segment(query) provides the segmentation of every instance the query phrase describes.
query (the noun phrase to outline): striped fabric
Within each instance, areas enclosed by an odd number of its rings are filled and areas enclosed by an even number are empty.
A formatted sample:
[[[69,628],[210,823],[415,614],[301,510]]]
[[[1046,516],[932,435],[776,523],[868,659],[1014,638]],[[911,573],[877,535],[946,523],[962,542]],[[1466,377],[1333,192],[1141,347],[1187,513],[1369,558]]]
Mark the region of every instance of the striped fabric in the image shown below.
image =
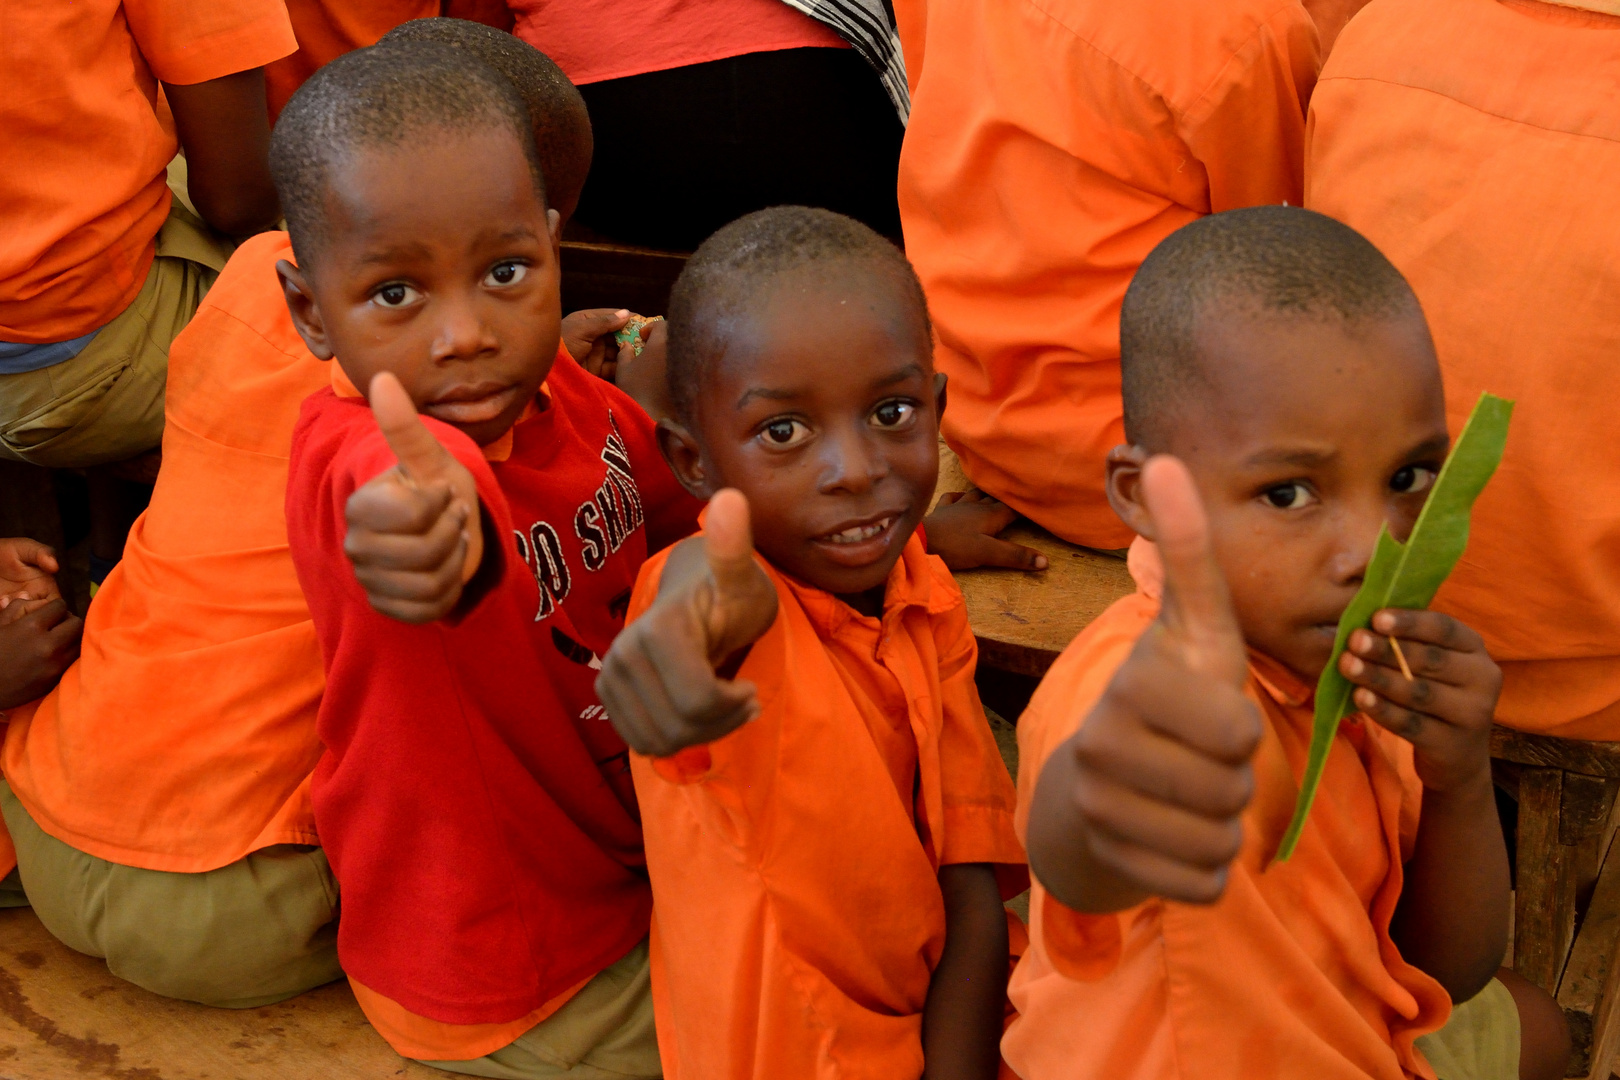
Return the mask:
[[[789,6],[830,27],[846,40],[877,72],[903,124],[909,120],[910,98],[903,57],[892,13],[884,0],[782,0]]]

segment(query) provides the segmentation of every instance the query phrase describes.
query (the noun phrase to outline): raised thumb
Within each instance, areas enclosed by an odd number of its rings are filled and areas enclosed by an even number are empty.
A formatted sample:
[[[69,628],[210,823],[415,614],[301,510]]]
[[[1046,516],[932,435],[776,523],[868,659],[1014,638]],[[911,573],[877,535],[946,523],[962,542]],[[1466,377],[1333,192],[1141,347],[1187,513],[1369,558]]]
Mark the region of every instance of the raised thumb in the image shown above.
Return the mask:
[[[398,459],[402,471],[409,481],[420,486],[445,477],[454,459],[422,422],[411,399],[394,373],[383,371],[374,376],[369,387],[368,400],[374,417],[390,448]]]
[[[1227,584],[1214,552],[1208,518],[1189,470],[1179,459],[1161,454],[1146,461],[1141,474],[1142,496],[1153,525],[1155,540],[1164,568],[1165,584],[1161,620],[1179,643],[1189,667],[1241,685],[1247,668],[1241,631],[1232,608]]]
[[[757,572],[753,560],[753,546],[749,505],[746,497],[737,489],[725,488],[710,498],[705,523],[705,544],[707,560],[719,600],[751,589]]]

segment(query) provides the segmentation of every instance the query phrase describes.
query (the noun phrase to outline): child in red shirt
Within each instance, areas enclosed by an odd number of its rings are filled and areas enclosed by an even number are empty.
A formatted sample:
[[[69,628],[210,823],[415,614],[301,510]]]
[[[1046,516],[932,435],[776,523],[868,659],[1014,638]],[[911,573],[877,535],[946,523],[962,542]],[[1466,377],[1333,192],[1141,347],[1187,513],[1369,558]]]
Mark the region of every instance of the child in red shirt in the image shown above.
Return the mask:
[[[276,128],[272,159],[299,264],[277,264],[294,323],[316,357],[339,359],[333,386],[307,400],[293,438],[286,508],[291,553],[310,605],[328,676],[317,723],[325,751],[312,782],[317,827],[344,895],[338,954],[369,1017],[403,1054],[489,1075],[549,1075],[560,1060],[631,1076],[658,1076],[643,944],[651,901],[625,751],[592,692],[596,668],[620,624],[645,553],[691,531],[697,509],[657,456],[651,419],[625,394],[586,373],[560,352],[556,210],[549,208],[526,110],[508,82],[460,49],[402,42],[347,54],[317,73],[291,100]]]

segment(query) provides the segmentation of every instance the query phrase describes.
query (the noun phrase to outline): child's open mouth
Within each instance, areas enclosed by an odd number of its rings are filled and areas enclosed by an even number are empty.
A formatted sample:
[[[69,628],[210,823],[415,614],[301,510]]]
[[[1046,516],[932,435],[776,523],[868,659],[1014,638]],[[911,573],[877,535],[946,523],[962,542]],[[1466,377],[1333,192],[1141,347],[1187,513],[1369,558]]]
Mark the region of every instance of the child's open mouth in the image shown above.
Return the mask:
[[[819,537],[815,541],[832,561],[848,566],[865,566],[881,558],[887,550],[894,533],[894,528],[900,514],[889,514],[867,522],[856,523]]]

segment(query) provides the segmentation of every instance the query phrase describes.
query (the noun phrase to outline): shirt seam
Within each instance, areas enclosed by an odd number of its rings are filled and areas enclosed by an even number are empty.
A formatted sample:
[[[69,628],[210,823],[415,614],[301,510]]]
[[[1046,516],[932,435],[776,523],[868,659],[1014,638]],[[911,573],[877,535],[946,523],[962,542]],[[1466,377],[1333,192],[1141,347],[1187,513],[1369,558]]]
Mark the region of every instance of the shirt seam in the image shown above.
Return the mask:
[[[1365,75],[1336,75],[1318,80],[1318,87],[1329,82],[1365,82],[1388,86],[1436,97],[1482,115],[1537,131],[1576,138],[1593,140],[1612,145],[1620,145],[1620,137],[1612,137],[1551,127],[1520,118],[1506,115],[1465,101],[1439,90],[1379,76]]]
[[[1259,17],[1255,28],[1240,41],[1235,48],[1223,50],[1227,55],[1216,74],[1198,91],[1186,108],[1179,107],[1153,82],[1107,51],[1038,0],[1022,0],[1024,6],[1041,14],[1110,65],[1131,78],[1152,94],[1178,122],[1178,135],[1182,120],[1197,110],[1196,106],[1210,98],[1218,85],[1232,82],[1223,78],[1233,63],[1241,61],[1244,53],[1255,41],[1270,30],[1271,21],[1279,12],[1298,5],[1297,0],[1285,0]]]

